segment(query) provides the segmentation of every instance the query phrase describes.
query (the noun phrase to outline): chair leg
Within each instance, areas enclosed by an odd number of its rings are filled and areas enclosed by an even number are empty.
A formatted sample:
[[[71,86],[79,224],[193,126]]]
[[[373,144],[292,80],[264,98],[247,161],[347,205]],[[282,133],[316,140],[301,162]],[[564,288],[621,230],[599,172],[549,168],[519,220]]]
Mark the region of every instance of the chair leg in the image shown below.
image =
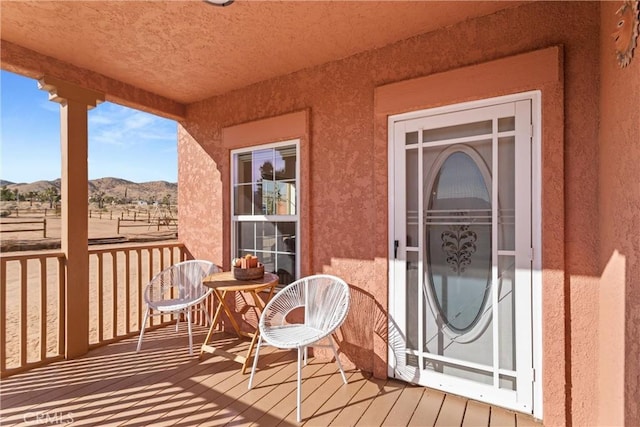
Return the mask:
[[[260,336],[258,340],[258,342],[255,353],[254,358],[253,364],[249,381],[248,387],[249,391],[252,388],[254,376],[257,366],[259,354],[260,349],[262,341],[262,336]]]
[[[177,312],[176,327],[175,331],[178,332],[179,329],[178,328],[180,322],[180,318],[182,314],[181,310],[180,312]]]
[[[341,373],[344,383],[347,384],[347,380],[342,366],[340,361],[336,350],[335,347],[333,338],[329,335],[329,341],[335,357],[337,363]]]
[[[147,307],[143,319],[143,321],[140,328],[140,333],[137,347],[136,352],[139,352],[141,348],[144,332],[145,327],[149,316],[149,307]]]
[[[191,310],[188,308],[186,311],[187,322],[188,326],[189,344],[189,355],[191,356],[193,355],[192,342],[192,335],[191,314]]]
[[[297,422],[301,422],[301,378],[302,364],[303,352],[307,349],[298,348],[298,359],[297,366],[298,370],[297,377]]]

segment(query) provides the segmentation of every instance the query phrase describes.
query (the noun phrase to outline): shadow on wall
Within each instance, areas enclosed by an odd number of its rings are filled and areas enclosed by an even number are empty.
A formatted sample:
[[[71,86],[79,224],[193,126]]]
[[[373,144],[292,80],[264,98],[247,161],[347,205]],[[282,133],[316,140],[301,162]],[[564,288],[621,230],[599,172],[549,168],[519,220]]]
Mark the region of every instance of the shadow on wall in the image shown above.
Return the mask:
[[[375,363],[374,364],[375,352],[373,346],[375,336],[386,342],[387,336],[387,310],[379,304],[371,294],[350,284],[351,300],[350,309],[347,317],[340,329],[341,336],[337,337],[340,350],[358,369],[368,372],[373,372]]]

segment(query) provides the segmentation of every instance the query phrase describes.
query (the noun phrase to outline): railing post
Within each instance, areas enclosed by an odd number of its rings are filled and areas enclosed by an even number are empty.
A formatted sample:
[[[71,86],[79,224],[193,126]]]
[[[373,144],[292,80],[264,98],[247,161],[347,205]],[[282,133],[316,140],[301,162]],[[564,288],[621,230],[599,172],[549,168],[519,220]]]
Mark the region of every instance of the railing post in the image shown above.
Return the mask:
[[[47,218],[43,219],[43,238],[44,238],[48,237],[46,235],[46,219]]]

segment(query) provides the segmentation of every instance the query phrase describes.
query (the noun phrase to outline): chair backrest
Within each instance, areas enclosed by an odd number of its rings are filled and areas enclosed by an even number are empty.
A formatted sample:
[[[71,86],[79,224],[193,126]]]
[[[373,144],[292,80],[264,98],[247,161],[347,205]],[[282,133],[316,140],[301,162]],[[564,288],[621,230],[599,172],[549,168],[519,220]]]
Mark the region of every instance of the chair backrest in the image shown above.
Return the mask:
[[[171,266],[160,272],[150,281],[145,290],[144,298],[146,303],[178,298],[184,300],[194,301],[205,296],[210,289],[203,285],[202,280],[206,276],[220,271],[219,267],[210,261],[200,260],[190,260],[178,263]]]
[[[293,282],[278,292],[264,308],[260,321],[260,328],[291,323],[290,315],[299,308],[304,308],[304,324],[329,334],[339,327],[344,321],[348,312],[350,303],[350,292],[347,283],[343,280],[337,277],[329,275],[312,275]]]

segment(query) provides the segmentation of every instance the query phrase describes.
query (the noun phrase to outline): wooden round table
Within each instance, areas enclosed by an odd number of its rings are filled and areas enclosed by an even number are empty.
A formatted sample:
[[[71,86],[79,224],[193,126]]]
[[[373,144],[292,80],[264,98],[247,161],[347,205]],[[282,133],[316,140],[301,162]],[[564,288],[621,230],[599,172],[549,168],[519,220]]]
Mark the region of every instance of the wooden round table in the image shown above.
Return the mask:
[[[261,311],[272,296],[279,281],[279,277],[275,274],[271,273],[265,273],[263,277],[259,279],[249,280],[241,280],[235,279],[232,272],[221,272],[206,276],[203,280],[203,285],[212,289],[213,293],[218,301],[218,303],[214,317],[211,323],[210,329],[201,348],[200,357],[201,360],[204,352],[218,354],[241,363],[242,363],[242,373],[244,374],[249,363],[253,349],[259,335],[259,331],[248,332],[242,331],[231,310],[226,303],[225,298],[228,292],[245,292],[251,294],[256,307]],[[222,311],[226,313],[231,323],[233,328],[239,337],[246,337],[251,338],[251,343],[245,357],[234,354],[213,346],[209,345],[209,340],[215,331],[217,322]],[[266,299],[262,299],[258,293],[268,292]]]

